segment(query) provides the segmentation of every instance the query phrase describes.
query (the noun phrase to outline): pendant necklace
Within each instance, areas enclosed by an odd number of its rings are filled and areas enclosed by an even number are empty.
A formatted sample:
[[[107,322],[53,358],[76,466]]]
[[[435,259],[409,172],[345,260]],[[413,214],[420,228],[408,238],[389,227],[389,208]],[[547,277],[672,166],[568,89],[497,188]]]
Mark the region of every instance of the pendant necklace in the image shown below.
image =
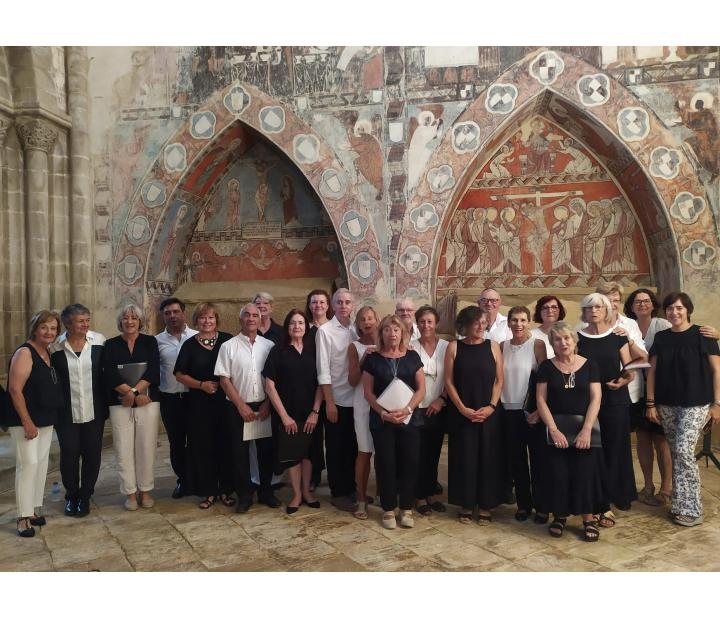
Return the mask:
[[[561,372],[563,379],[565,389],[573,389],[575,386],[575,372],[571,370],[569,374],[562,371],[561,368]],[[574,362],[574,359],[568,365],[571,369]]]
[[[213,348],[217,340],[217,334],[215,334],[215,336],[211,338],[199,338],[200,343],[205,346]]]

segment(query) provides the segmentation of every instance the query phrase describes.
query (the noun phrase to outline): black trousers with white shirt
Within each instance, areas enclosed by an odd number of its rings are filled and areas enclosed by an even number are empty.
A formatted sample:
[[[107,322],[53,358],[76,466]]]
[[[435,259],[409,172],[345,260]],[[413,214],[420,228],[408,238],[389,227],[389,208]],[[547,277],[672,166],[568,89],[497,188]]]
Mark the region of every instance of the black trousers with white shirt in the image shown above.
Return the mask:
[[[187,485],[186,475],[188,423],[188,416],[183,398],[186,393],[172,393],[160,392],[160,405],[161,417],[166,430],[170,449],[170,459],[172,468],[177,478],[177,484]]]
[[[358,451],[354,425],[354,416],[353,407],[337,406],[338,414],[338,422],[332,423],[325,419],[325,433],[327,476],[332,497],[337,497],[353,495],[356,489],[355,480],[355,462]]]
[[[105,423],[105,419],[101,417],[85,423],[64,422],[55,426],[60,448],[60,470],[62,481],[66,491],[65,499],[76,501],[81,499],[89,500],[93,494],[98,477],[101,463],[102,440]]]

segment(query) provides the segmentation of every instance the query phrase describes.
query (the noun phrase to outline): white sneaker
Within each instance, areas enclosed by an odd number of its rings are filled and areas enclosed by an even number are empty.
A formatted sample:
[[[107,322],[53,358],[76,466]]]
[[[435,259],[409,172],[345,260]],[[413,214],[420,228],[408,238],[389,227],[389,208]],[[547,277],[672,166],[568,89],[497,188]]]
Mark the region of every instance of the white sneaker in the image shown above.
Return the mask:
[[[135,511],[138,509],[138,505],[137,500],[134,496],[127,498],[124,504],[125,509],[129,511]]]
[[[414,520],[412,510],[403,510],[401,513],[400,526],[406,528],[410,528],[414,527]]]
[[[144,508],[151,508],[153,507],[155,503],[154,499],[150,496],[143,496],[141,499],[140,505]]]
[[[395,529],[397,524],[396,520],[395,513],[391,511],[384,513],[382,519],[382,524],[385,529]]]

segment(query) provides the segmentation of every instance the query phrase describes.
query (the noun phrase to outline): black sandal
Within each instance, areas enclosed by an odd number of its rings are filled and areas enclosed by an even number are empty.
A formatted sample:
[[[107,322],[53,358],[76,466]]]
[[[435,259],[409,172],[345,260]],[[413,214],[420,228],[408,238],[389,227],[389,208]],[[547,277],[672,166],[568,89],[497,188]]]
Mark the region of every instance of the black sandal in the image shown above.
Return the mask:
[[[472,512],[461,512],[463,511],[459,512],[458,516],[460,523],[467,525],[472,523]]]
[[[420,504],[416,506],[416,512],[421,515],[425,516],[429,515],[432,511],[432,506],[427,503],[423,503],[425,504]]]
[[[539,524],[545,524],[547,523],[549,519],[549,515],[546,513],[536,512],[535,516],[534,517],[534,523]]]
[[[556,538],[560,538],[563,534],[567,518],[558,518],[556,517],[549,527],[548,530],[551,536]]]
[[[583,521],[584,531],[584,542],[597,542],[599,538],[600,532],[598,528],[598,521],[594,520],[589,521]]]
[[[35,537],[35,530],[30,524],[30,519],[32,518],[26,517],[18,518],[16,523],[17,525],[17,532],[18,536],[25,538]],[[25,522],[26,527],[21,529],[21,522]]]
[[[206,510],[212,507],[217,499],[213,496],[211,496],[202,501],[198,505],[200,509]]]
[[[225,494],[221,494],[219,497],[221,503],[225,506],[230,507],[235,506],[236,502],[235,498],[230,495]]]
[[[529,517],[529,513],[528,511],[523,509],[518,509],[520,510],[517,510],[514,516],[515,520],[522,522],[526,521]]]
[[[490,514],[485,515],[483,514],[478,514],[478,525],[482,526],[486,526],[491,524],[492,522],[492,515]]]

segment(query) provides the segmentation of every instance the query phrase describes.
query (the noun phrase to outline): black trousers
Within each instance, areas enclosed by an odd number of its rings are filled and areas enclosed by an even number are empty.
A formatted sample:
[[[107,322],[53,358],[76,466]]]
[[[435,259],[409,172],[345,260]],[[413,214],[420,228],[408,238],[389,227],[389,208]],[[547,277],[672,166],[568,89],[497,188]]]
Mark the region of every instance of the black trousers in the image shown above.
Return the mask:
[[[188,416],[186,409],[183,393],[173,394],[160,392],[160,403],[161,417],[169,440],[171,466],[177,478],[178,484],[186,484],[187,452]]]
[[[250,503],[252,499],[254,490],[251,479],[249,454],[250,448],[250,441],[243,441],[244,422],[233,403],[226,401],[226,407],[231,449],[231,461],[233,485],[240,501]],[[272,479],[275,457],[274,442],[272,437],[255,440],[260,480],[260,488],[258,494],[260,498],[272,495]],[[257,411],[261,403],[247,403],[253,411]]]
[[[58,424],[55,428],[58,438],[60,449],[60,468],[62,481],[66,491],[65,499],[76,501],[80,499],[89,500],[93,494],[101,463],[102,438],[105,422],[104,418],[97,419],[84,423],[72,423]]]
[[[421,427],[403,424],[397,425],[385,422],[380,428],[371,429],[375,451],[375,463],[382,509],[389,512],[399,506],[403,510],[408,510],[414,507],[420,458],[420,437]],[[403,466],[398,468],[398,461]]]
[[[233,493],[234,483],[232,477],[232,467],[230,437],[228,430],[228,417],[226,413],[225,399],[209,398],[191,393],[189,401],[188,448],[186,491],[202,497],[207,497]]]
[[[530,464],[532,495],[533,506],[537,512],[545,514],[550,513],[549,499],[553,483],[547,469],[547,464],[549,460],[547,453],[551,448],[547,444],[546,427],[542,421],[538,421],[535,425],[530,425],[528,436],[528,446],[530,457]]]
[[[531,489],[531,481],[528,448],[531,442],[531,426],[527,423],[524,410],[507,410],[503,407],[499,413],[502,417],[505,442],[510,472],[513,480],[518,510],[532,511],[533,505],[533,499]]]
[[[346,496],[354,494],[356,488],[355,481],[355,462],[357,454],[357,443],[354,426],[353,407],[337,406],[338,414],[338,420],[335,424],[326,420],[325,429],[327,476],[332,497]]]
[[[324,400],[321,404],[318,420],[312,439],[310,447],[310,458],[312,465],[312,471],[311,480],[315,485],[320,484],[322,472],[326,468],[324,442],[324,428],[326,423],[325,408]]]
[[[429,417],[425,415],[425,410],[419,410],[424,417],[424,425],[419,427],[420,437],[420,453],[416,495],[417,499],[423,499],[434,495],[438,478],[438,466],[446,430],[446,408],[442,408],[437,414]]]

